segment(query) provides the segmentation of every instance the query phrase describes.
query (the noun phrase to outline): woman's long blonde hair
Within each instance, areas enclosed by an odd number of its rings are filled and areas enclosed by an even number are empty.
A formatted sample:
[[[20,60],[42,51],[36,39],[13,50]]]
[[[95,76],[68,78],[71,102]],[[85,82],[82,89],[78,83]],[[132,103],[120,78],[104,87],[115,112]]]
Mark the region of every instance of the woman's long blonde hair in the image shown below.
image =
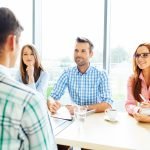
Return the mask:
[[[26,69],[27,67],[25,63],[24,65],[23,58],[23,52],[26,47],[28,47],[30,50],[31,48],[31,50],[33,54],[35,59],[34,70],[34,78],[35,82],[37,81],[39,77],[42,70],[44,70],[41,64],[40,58],[36,49],[34,45],[30,44],[27,44],[23,46],[21,50],[20,65],[20,69],[22,81],[25,85],[26,83],[27,85],[28,81]]]
[[[136,62],[136,60],[135,56],[137,52],[137,49],[142,46],[144,46],[148,48],[148,49],[150,53],[150,43],[143,43],[139,45],[136,50],[134,54],[133,61],[133,67],[134,77],[133,75],[134,79],[133,94],[135,98],[138,102],[141,102],[142,100],[140,96],[139,95],[141,92],[141,79],[139,79],[139,76],[142,71],[143,70],[139,68]]]

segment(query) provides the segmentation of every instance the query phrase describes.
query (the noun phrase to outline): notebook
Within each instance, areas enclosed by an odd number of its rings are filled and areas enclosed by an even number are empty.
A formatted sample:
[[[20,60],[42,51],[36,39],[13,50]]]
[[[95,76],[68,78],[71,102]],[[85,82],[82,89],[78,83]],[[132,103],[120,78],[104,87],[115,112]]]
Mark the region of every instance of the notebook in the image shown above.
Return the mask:
[[[51,114],[51,117],[62,119],[71,121],[72,119],[73,121],[73,117],[70,113],[68,109],[64,106],[63,106],[59,108],[55,114]]]

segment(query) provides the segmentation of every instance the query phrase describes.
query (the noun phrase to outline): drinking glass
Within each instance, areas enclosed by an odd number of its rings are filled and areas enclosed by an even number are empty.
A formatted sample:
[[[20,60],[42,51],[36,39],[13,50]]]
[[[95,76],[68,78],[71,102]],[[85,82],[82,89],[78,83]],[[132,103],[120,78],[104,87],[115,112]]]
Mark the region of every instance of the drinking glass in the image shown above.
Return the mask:
[[[87,108],[84,106],[76,106],[74,109],[74,113],[75,121],[78,123],[80,128],[82,127],[86,119]]]

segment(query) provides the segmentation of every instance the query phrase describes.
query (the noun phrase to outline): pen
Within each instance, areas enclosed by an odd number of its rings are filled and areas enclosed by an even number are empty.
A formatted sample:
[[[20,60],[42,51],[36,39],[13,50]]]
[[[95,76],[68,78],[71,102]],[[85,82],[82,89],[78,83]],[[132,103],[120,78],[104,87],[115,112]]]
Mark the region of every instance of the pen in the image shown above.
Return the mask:
[[[139,94],[143,101],[146,102],[147,102],[147,101],[142,94]]]

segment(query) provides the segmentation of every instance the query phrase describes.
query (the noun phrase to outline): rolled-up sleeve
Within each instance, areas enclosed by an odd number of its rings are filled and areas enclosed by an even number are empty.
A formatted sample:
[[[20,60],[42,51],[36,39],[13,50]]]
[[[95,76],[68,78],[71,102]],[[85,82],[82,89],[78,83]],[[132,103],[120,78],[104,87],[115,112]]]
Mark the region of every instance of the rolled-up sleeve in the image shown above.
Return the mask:
[[[109,79],[107,73],[104,71],[101,72],[101,76],[100,79],[101,77],[100,89],[99,87],[100,91],[100,101],[98,102],[105,102],[111,105],[112,105],[113,101],[111,97],[111,93]]]
[[[66,71],[64,71],[64,72],[60,77],[55,85],[53,90],[52,91],[50,97],[49,95],[49,100],[52,96],[53,99],[58,100],[59,100],[64,93],[65,90],[67,86],[67,80],[68,76]]]

